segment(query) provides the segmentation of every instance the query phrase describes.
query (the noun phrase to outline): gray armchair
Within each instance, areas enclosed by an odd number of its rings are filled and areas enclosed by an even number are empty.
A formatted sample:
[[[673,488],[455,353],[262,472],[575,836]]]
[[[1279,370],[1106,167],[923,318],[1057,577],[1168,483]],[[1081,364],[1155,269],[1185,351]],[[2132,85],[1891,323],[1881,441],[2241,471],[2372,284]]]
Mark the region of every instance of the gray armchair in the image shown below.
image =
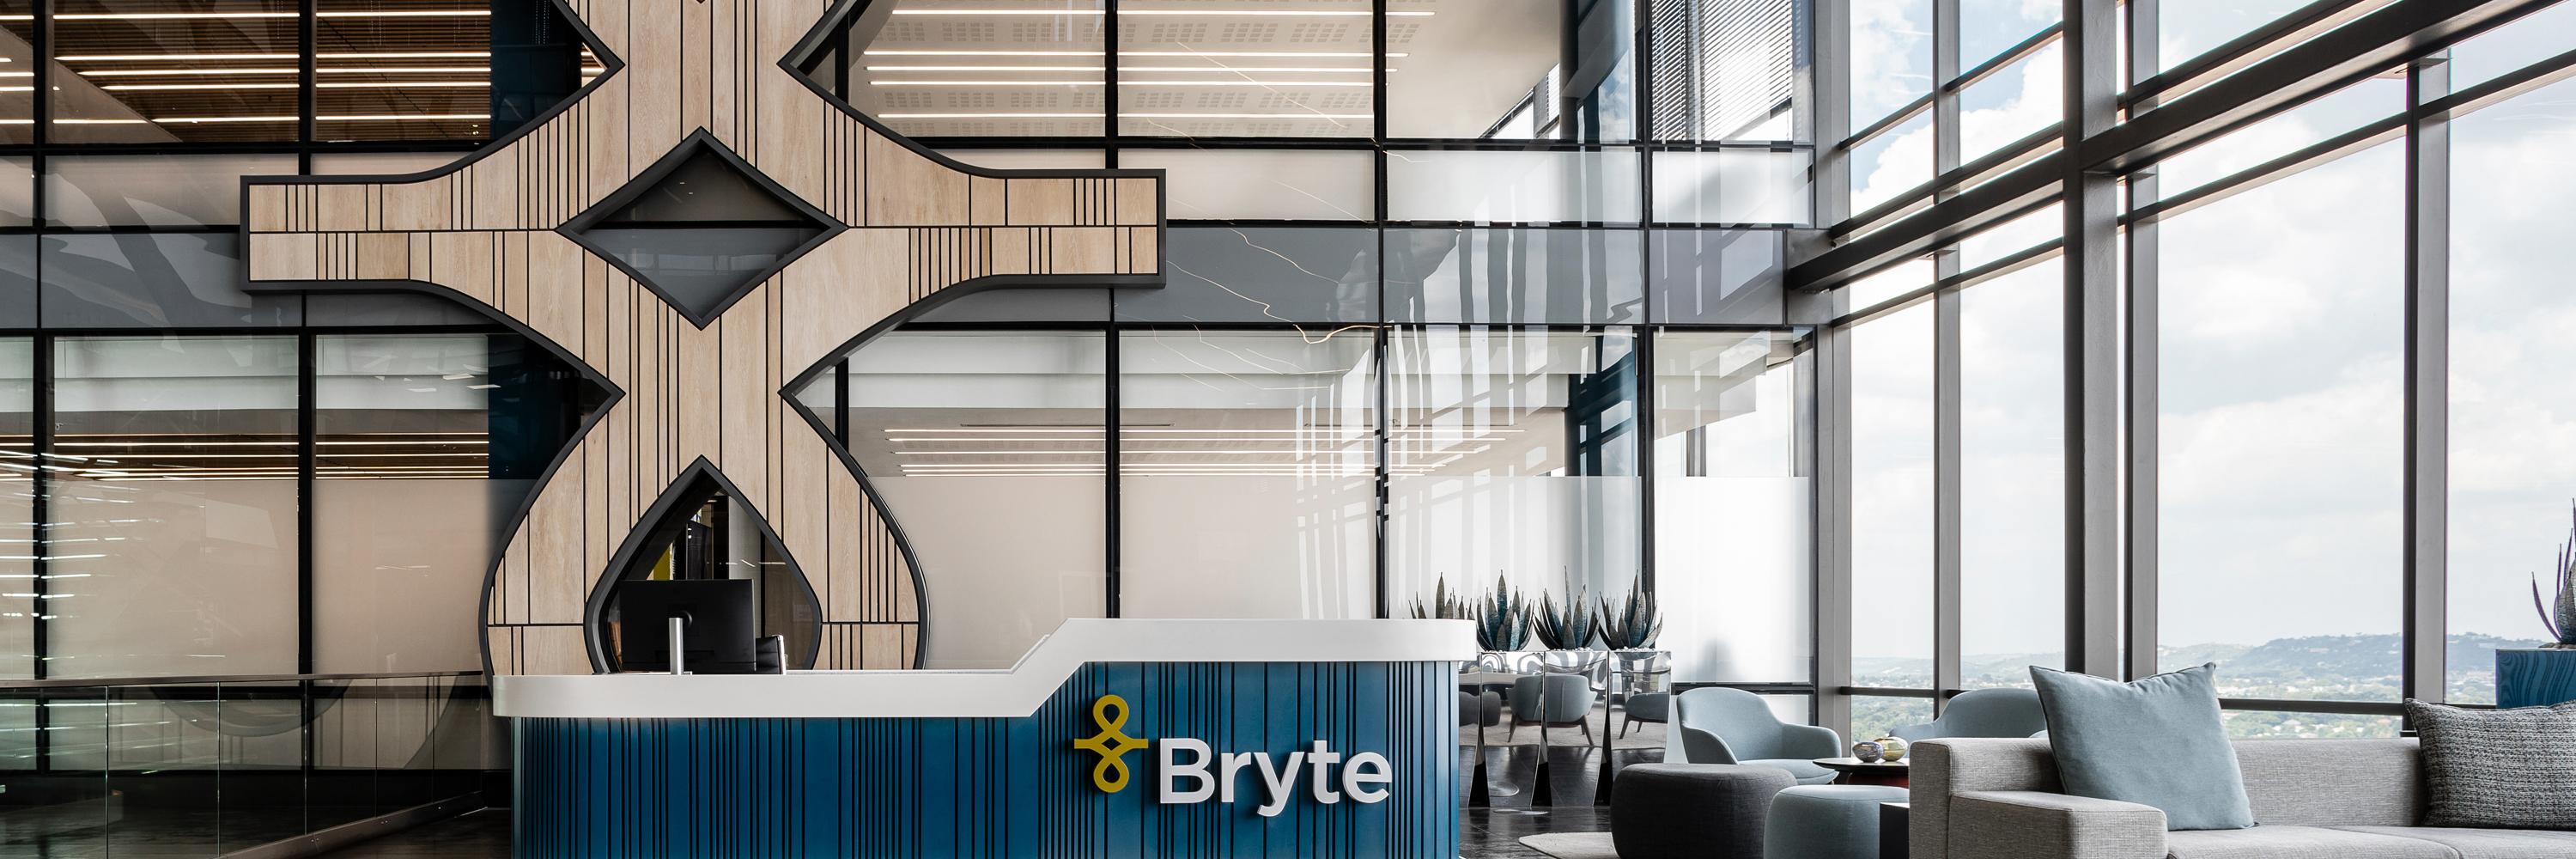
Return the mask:
[[[1510,698],[1513,726],[1507,733],[1507,740],[1522,725],[1540,724],[1543,718],[1547,727],[1580,727],[1588,741],[1591,737],[1587,719],[1596,695],[1585,676],[1574,674],[1546,674],[1519,678],[1513,685]]]
[[[1503,707],[1502,697],[1496,692],[1473,692],[1462,690],[1458,693],[1460,710],[1459,726],[1495,726],[1500,724]]]
[[[1618,735],[1624,738],[1638,722],[1669,723],[1672,694],[1665,692],[1651,692],[1630,695],[1625,698],[1622,708],[1625,718],[1620,725]]]
[[[1929,723],[1896,728],[1892,735],[1909,742],[1947,738],[2028,738],[2047,729],[2038,694],[2032,689],[1982,689],[1965,692],[1951,699],[1940,717]]]
[[[1812,759],[1846,756],[1839,734],[1825,727],[1782,724],[1758,695],[1738,689],[1707,687],[1688,690],[1678,695],[1678,725],[1683,741],[1681,750],[1687,762],[1759,765],[1787,770],[1800,784],[1824,784],[1833,781],[1837,773],[1811,763]]]

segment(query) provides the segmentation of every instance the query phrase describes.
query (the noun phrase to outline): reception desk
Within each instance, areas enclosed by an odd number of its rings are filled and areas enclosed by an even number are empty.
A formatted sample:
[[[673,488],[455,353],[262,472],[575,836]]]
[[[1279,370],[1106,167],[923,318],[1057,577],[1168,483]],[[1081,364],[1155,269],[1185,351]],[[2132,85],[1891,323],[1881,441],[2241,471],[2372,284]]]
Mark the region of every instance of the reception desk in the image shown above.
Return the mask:
[[[1474,658],[1473,628],[1465,621],[1288,621],[1072,620],[1007,670],[794,672],[783,675],[596,675],[495,677],[495,710],[511,720],[515,746],[514,842],[518,856],[1260,857],[1456,857],[1458,764],[1455,662]]]

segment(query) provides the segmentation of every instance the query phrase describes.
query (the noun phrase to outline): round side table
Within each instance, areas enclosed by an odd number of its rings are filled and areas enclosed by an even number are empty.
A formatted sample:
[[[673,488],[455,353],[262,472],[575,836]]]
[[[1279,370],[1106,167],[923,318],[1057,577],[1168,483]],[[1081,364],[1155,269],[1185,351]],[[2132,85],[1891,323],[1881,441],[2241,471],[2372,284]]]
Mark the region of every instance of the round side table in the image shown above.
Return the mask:
[[[1908,761],[1885,762],[1875,761],[1865,762],[1852,757],[1814,759],[1810,762],[1839,773],[1836,784],[1910,787],[1910,766]]]

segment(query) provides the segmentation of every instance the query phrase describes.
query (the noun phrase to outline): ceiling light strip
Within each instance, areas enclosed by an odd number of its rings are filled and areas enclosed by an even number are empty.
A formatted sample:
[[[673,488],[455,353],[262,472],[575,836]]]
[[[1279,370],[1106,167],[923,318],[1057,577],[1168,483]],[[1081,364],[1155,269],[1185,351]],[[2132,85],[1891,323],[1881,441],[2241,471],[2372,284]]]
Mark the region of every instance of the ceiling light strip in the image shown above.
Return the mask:
[[[1373,85],[1370,81],[1273,81],[1251,80],[1122,80],[1118,82],[1122,86],[1203,86],[1238,87],[1245,86],[1311,88],[1334,87],[1369,87]],[[870,83],[876,86],[973,86],[996,87],[1029,86],[1099,86],[1099,81],[984,80],[875,80]]]
[[[1187,16],[1202,15],[1220,17],[1368,17],[1374,13],[1366,9],[1328,10],[1255,10],[1228,8],[1182,9],[1142,9],[1120,8],[1120,16]],[[951,9],[898,8],[892,11],[895,16],[1099,16],[1107,13],[1102,9],[999,8]],[[1430,17],[1437,14],[1431,11],[1388,11],[1388,17]]]
[[[944,50],[920,49],[871,49],[863,50],[862,56],[915,56],[936,57],[959,56],[997,57],[1102,57],[1104,50]],[[1117,53],[1122,57],[1208,57],[1231,58],[1331,58],[1368,59],[1375,55],[1367,52],[1258,51],[1163,51],[1122,50]],[[1409,53],[1386,53],[1389,58],[1409,58]]]
[[[1374,118],[1369,114],[1243,113],[1122,113],[1121,118],[1168,119],[1182,120],[1201,119],[1297,119],[1365,121]],[[1033,113],[998,112],[994,113],[890,113],[877,115],[882,119],[1098,119],[1104,116],[1099,113]]]

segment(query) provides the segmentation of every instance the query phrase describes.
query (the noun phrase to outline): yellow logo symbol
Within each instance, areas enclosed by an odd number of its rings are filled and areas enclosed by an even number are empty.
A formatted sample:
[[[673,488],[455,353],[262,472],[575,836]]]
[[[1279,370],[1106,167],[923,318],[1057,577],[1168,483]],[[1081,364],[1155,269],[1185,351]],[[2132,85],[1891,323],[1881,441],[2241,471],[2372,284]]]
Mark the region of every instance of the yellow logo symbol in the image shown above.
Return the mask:
[[[1094,736],[1076,740],[1072,744],[1075,749],[1093,751],[1103,759],[1094,766],[1092,776],[1093,784],[1102,792],[1115,793],[1123,790],[1130,778],[1130,773],[1122,758],[1127,753],[1145,748],[1148,744],[1143,740],[1125,735],[1121,730],[1129,717],[1129,704],[1120,696],[1112,694],[1099,698],[1092,707],[1092,717],[1101,730]]]

